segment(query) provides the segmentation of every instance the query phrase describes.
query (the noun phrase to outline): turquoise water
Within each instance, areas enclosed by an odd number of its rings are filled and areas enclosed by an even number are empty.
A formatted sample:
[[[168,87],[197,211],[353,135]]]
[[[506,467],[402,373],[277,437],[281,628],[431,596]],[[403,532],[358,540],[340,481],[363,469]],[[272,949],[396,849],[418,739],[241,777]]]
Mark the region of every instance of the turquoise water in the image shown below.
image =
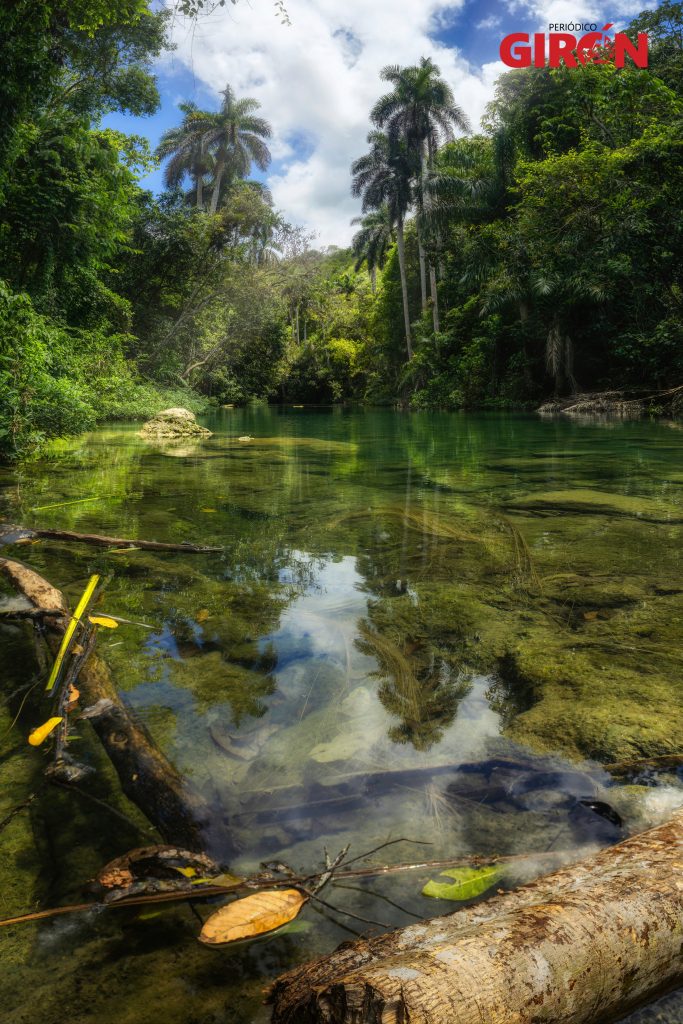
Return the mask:
[[[176,767],[202,791],[231,838],[213,853],[238,873],[252,873],[264,859],[283,861],[299,872],[318,870],[324,851],[351,845],[350,857],[399,837],[430,842],[428,849],[404,841],[378,854],[386,862],[496,855],[511,857],[500,883],[509,886],[663,818],[682,801],[678,775],[636,771],[617,777],[605,765],[677,751],[682,715],[680,663],[683,464],[680,426],[661,422],[573,422],[528,416],[430,414],[258,408],[219,412],[204,421],[214,436],[198,444],[152,447],[138,438],[135,425],[112,426],[64,444],[49,459],[3,474],[0,495],[4,519],[12,524],[221,546],[219,555],[109,550],[55,540],[6,547],[76,600],[92,571],[107,579],[98,610],[139,622],[100,636],[99,646],[129,704]],[[196,942],[201,923],[186,905],[141,918],[134,909],[72,915],[2,933],[6,1020],[255,1022],[268,1020],[261,989],[277,974],[353,935],[455,909],[420,895],[423,884],[439,872],[418,871],[358,881],[355,889],[330,887],[325,897],[339,912],[307,906],[294,932],[235,949],[207,950]],[[121,792],[89,726],[81,724],[73,751],[96,771],[80,787],[106,804],[48,787],[1,832],[4,915],[83,900],[83,886],[106,861],[157,837]],[[23,626],[4,624],[1,659],[3,682],[0,819],[39,784],[47,754],[26,747],[26,733],[47,715],[36,691],[11,697],[38,669],[31,635]],[[589,798],[606,801],[622,815],[622,829],[579,802]]]

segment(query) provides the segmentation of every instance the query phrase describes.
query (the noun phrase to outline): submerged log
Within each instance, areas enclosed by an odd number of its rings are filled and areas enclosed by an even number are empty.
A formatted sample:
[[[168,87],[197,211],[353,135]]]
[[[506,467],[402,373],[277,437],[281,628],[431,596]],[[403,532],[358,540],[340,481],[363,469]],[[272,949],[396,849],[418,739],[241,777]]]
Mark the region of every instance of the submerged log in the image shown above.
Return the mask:
[[[483,1024],[540,1024],[585,1024],[616,1019],[640,1004],[683,982],[683,810],[667,823],[530,884],[464,910],[366,940],[344,944],[337,951],[283,975],[272,987],[273,1024]]]
[[[195,553],[217,553],[224,550],[220,547],[203,546],[192,544],[188,542],[174,543],[129,539],[97,534],[85,534],[64,530],[16,526],[4,524],[2,528],[2,534],[14,536],[22,540],[43,538],[79,542],[101,547],[138,548],[147,550]]]
[[[181,775],[156,745],[144,726],[139,723],[119,695],[107,664],[93,651],[80,670],[78,685],[83,700],[94,707],[88,717],[119,777],[124,793],[157,828],[166,841],[197,852],[206,851],[223,861],[231,851],[229,837],[220,816],[215,814],[196,788]],[[53,655],[57,653],[70,615],[62,594],[38,574],[17,561],[0,558],[0,571],[36,608],[51,613],[44,626],[46,641]]]

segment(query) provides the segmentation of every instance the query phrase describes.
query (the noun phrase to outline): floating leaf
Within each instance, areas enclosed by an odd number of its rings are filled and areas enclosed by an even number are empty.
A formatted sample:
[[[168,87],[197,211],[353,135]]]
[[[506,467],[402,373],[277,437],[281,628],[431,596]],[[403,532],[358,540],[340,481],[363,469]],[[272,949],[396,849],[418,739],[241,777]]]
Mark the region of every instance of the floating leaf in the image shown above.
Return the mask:
[[[196,623],[202,623],[210,618],[210,613],[208,609],[202,608],[196,613],[195,618]]]
[[[175,870],[185,877],[188,878],[195,878],[197,875],[197,870],[193,867],[175,867]]]
[[[103,614],[101,615],[92,615],[88,617],[88,620],[91,624],[100,626],[111,629],[117,629],[119,624],[117,620],[109,616]]]
[[[450,869],[442,872],[440,875],[453,879],[453,883],[429,881],[422,890],[422,895],[430,897],[458,901],[475,898],[485,892],[501,878],[502,870],[494,864],[480,868],[473,868],[467,867]]]
[[[44,741],[63,720],[63,717],[52,717],[40,726],[32,730],[28,738],[29,745],[38,746],[44,742]]]
[[[211,945],[217,945],[255,937],[272,931],[293,920],[299,913],[307,899],[297,889],[285,889],[260,892],[235,901],[223,907],[207,919],[200,934],[200,942]]]
[[[142,549],[133,545],[129,545],[129,546],[117,548],[112,548],[105,553],[110,554],[120,554],[138,551]]]
[[[76,628],[92,597],[94,591],[99,581],[99,575],[93,575],[90,579],[71,619],[66,630],[46,686],[46,691],[50,692],[53,688],[57,679],[64,658],[68,650]]]
[[[229,886],[238,886],[246,880],[242,877],[225,872],[211,878],[211,884],[228,887]]]
[[[216,513],[218,509],[212,508],[203,508],[200,510],[204,513]]]

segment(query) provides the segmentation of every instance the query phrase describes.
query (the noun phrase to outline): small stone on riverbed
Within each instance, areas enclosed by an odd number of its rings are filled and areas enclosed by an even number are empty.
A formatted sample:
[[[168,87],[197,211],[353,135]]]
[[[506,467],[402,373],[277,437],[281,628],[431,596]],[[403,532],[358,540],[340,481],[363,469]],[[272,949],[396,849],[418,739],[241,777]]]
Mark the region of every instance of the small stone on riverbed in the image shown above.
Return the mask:
[[[207,438],[212,436],[212,432],[196,423],[195,415],[188,409],[179,407],[164,410],[158,413],[141,428],[139,435],[146,440],[171,440],[189,438]]]

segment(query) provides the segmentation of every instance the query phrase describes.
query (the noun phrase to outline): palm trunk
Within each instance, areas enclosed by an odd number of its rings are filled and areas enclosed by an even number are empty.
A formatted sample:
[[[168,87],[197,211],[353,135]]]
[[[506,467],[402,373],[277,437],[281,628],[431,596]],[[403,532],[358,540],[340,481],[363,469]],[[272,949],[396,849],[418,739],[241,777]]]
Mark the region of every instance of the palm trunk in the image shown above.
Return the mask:
[[[201,175],[197,176],[196,193],[196,203],[197,209],[201,209],[203,206],[203,180]]]
[[[397,244],[401,284],[405,330],[405,336],[408,360],[411,360],[413,355],[409,308],[405,259],[404,228],[402,215],[398,220],[397,225]]]
[[[427,306],[426,265],[425,253],[422,241],[422,233],[420,227],[420,218],[424,216],[424,205],[425,189],[426,171],[425,150],[422,146],[420,174],[421,180],[421,191],[418,197],[419,203],[418,217],[416,219],[420,273],[421,297],[421,308],[423,313]]]
[[[429,266],[430,294],[432,307],[433,323],[434,332],[439,334],[440,328],[440,321],[438,296],[435,267],[430,259]],[[423,194],[426,195],[425,183],[428,169],[432,168],[434,157],[434,153],[431,139],[427,139],[427,157],[426,162],[423,149],[422,164]],[[440,249],[440,239],[437,227],[437,249]]]
[[[219,161],[216,167],[215,177],[210,206],[210,214],[216,214],[220,188],[225,167],[225,161]]]
[[[433,322],[434,332],[439,334],[440,330],[439,305],[435,267],[430,263],[429,267],[430,287],[432,306]]]
[[[423,312],[427,308],[426,262],[425,253],[421,238],[421,233],[418,226],[417,233],[420,276],[421,300],[421,308]]]
[[[376,286],[377,268],[374,264],[370,268],[370,273],[371,289],[373,296],[376,292]]]

